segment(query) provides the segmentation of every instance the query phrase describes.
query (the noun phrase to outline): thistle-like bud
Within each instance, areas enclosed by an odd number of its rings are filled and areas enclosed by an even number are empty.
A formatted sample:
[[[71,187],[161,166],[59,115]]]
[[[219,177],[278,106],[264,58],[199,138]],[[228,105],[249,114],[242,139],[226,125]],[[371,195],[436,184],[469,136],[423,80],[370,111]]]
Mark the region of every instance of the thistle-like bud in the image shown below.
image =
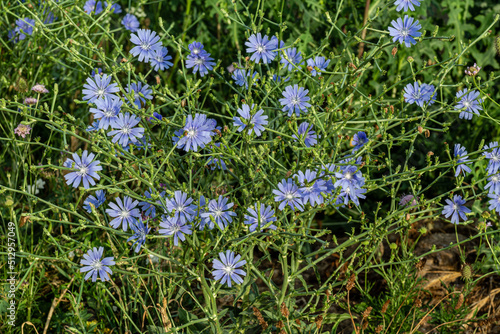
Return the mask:
[[[476,65],[478,64],[474,63],[474,65],[467,68],[464,72],[469,76],[474,76],[478,74],[478,73],[481,69],[482,68]]]
[[[471,279],[472,277],[472,267],[468,264],[464,264],[461,271],[462,277],[463,277],[467,280]]]

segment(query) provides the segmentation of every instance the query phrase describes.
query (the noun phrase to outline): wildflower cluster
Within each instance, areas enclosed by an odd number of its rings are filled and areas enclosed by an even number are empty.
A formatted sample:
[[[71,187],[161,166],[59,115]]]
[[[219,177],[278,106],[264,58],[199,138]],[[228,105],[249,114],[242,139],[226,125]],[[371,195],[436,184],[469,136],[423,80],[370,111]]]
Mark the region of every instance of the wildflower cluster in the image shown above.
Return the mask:
[[[131,6],[124,8],[113,2],[91,0],[74,5],[83,21],[73,24],[80,30],[56,45],[79,64],[73,78],[79,78],[74,88],[63,92],[59,85],[49,86],[47,77],[33,77],[29,83],[13,85],[17,95],[9,107],[16,120],[9,132],[9,145],[48,147],[47,152],[35,153],[43,162],[26,169],[26,175],[37,174],[12,193],[27,192],[34,203],[40,192],[57,194],[51,204],[60,216],[45,221],[70,225],[79,231],[99,230],[106,237],[84,237],[85,252],[78,252],[84,280],[111,280],[114,272],[129,278],[175,275],[179,278],[165,296],[166,303],[177,293],[206,298],[205,310],[207,322],[216,324],[217,304],[223,287],[238,289],[244,302],[271,303],[285,317],[274,322],[281,330],[294,315],[293,304],[286,301],[296,284],[304,283],[304,296],[312,295],[301,275],[333,254],[331,247],[317,246],[328,231],[321,225],[339,225],[354,232],[350,243],[338,244],[334,252],[358,271],[369,268],[344,251],[358,241],[374,255],[371,238],[407,230],[419,217],[441,215],[455,225],[472,217],[470,191],[488,193],[490,211],[500,212],[500,145],[493,141],[475,153],[471,148],[484,146],[453,138],[452,151],[448,149],[450,123],[476,125],[489,117],[490,88],[479,78],[481,67],[459,67],[455,59],[436,59],[402,58],[430,41],[412,11],[423,10],[425,0],[393,0],[388,11],[396,19],[370,19],[354,38],[328,14],[327,38],[319,41],[304,33],[251,16],[248,26],[240,4],[234,4],[234,13],[221,6],[220,22],[234,25],[194,36],[188,19],[185,26],[165,25],[165,21],[153,22],[142,9]],[[56,33],[45,25],[60,26],[56,14],[47,15],[36,20],[20,15],[11,26],[8,45],[18,50],[43,35]],[[280,265],[284,283],[275,284],[272,273],[260,273],[259,265],[269,260]],[[207,36],[227,33],[235,47],[226,52],[226,44],[216,45]],[[436,194],[424,184],[447,178],[443,188],[455,181],[456,186]],[[247,299],[257,278],[272,292]],[[472,180],[470,187],[462,186],[466,179],[485,172],[487,181]],[[389,73],[382,60],[391,59],[399,72]],[[332,46],[333,35],[338,33],[345,45]],[[359,42],[359,58],[350,54],[355,40]],[[58,99],[69,101],[69,107],[57,108]],[[435,33],[431,44],[445,43]],[[449,82],[458,73],[463,82]],[[317,317],[318,330],[326,319]],[[325,276],[336,275],[329,269]],[[8,169],[5,178],[11,180]]]

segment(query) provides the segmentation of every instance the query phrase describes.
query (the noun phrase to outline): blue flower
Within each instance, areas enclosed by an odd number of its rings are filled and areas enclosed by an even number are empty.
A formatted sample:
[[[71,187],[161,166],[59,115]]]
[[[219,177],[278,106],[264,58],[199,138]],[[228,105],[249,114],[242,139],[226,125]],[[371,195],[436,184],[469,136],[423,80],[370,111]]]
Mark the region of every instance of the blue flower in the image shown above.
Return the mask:
[[[435,89],[434,85],[425,84],[419,85],[418,81],[406,85],[404,91],[404,97],[407,103],[411,104],[416,103],[418,106],[423,107],[425,102],[430,105],[434,103],[436,98]]]
[[[213,268],[216,269],[212,271],[215,280],[221,280],[220,284],[228,283],[227,284],[230,288],[233,280],[237,284],[241,284],[244,280],[239,276],[246,276],[246,272],[242,270],[237,268],[241,267],[246,264],[245,260],[240,261],[241,255],[234,256],[236,255],[233,251],[227,250],[225,255],[222,251],[219,254],[220,262],[217,258],[213,260]]]
[[[218,168],[222,170],[227,170],[227,167],[225,162],[221,157],[221,155],[218,155],[214,156],[209,156],[206,163],[206,166],[210,166],[211,171],[216,169],[214,168]],[[220,148],[221,144],[219,143],[218,143],[213,144],[219,148]],[[210,151],[214,151],[212,146],[212,150]]]
[[[114,130],[107,133],[107,136],[114,136],[111,141],[114,143],[118,142],[122,147],[126,147],[129,142],[136,143],[138,139],[143,138],[144,128],[140,127],[134,127],[140,122],[140,118],[135,116],[128,113],[124,114],[120,113],[117,119],[113,122],[112,127],[118,130]]]
[[[89,213],[92,213],[92,209],[91,206],[92,206],[96,209],[102,205],[106,200],[105,191],[103,190],[97,190],[95,194],[96,195],[95,197],[91,195],[86,198],[83,204],[83,208]]]
[[[102,247],[97,248],[95,247],[82,256],[85,258],[81,260],[80,264],[85,266],[79,269],[81,273],[87,272],[87,273],[84,279],[87,280],[92,276],[92,282],[96,282],[98,277],[103,281],[110,280],[110,277],[113,273],[109,266],[115,265],[114,257],[107,257],[101,260],[101,258],[103,255],[104,248]]]
[[[365,132],[361,131],[354,135],[352,141],[352,145],[354,145],[353,152],[354,153],[355,152],[365,145],[369,141]]]
[[[291,85],[286,87],[282,93],[284,97],[280,99],[280,103],[284,106],[282,111],[287,112],[289,117],[293,114],[294,110],[298,118],[300,115],[301,110],[306,113],[308,112],[307,107],[311,106],[307,101],[311,100],[307,95],[308,91],[302,87],[300,87],[296,84],[292,87]]]
[[[364,184],[365,180],[362,176],[361,171],[358,171],[358,166],[348,165],[346,166],[341,166],[340,171],[335,173],[337,180],[334,185],[336,187],[342,187],[343,190],[347,192],[347,191],[353,194],[355,193],[355,189],[361,188]]]
[[[468,93],[466,88],[456,93],[456,97],[461,99],[455,107],[455,110],[460,110],[466,108],[459,114],[459,118],[462,119],[464,118],[468,120],[472,119],[474,112],[476,115],[480,115],[479,110],[484,110],[480,104],[484,101],[480,98],[478,99],[480,92],[473,90]]]
[[[140,24],[136,16],[132,14],[126,14],[122,20],[121,22],[124,27],[128,30],[132,32],[136,32],[138,29],[140,25]]]
[[[153,116],[149,118],[149,120],[150,122],[155,121],[161,121],[163,118],[164,117],[160,114],[156,112],[153,112]]]
[[[94,101],[97,108],[90,108],[90,112],[94,114],[94,119],[99,119],[98,128],[106,130],[118,119],[118,115],[121,109],[122,101],[118,99],[113,99],[109,97],[105,97],[104,99],[98,99]]]
[[[305,173],[300,171],[292,177],[296,177],[300,186],[299,190],[300,190],[302,197],[302,202],[305,206],[309,202],[311,206],[315,206],[317,204],[322,204],[324,201],[322,192],[327,192],[326,181],[317,177],[317,172],[307,169]]]
[[[258,73],[254,71],[252,75],[251,70],[236,69],[232,74],[232,78],[234,79],[236,84],[240,86],[245,86],[245,88],[248,88],[249,83],[250,79],[250,75],[251,76],[253,80],[257,74]]]
[[[453,201],[446,199],[447,206],[446,204],[442,213],[447,218],[451,217],[451,223],[455,224],[459,224],[459,215],[463,220],[467,220],[466,213],[470,213],[471,210],[464,206],[465,202],[460,195],[454,195]]]
[[[287,180],[283,179],[278,185],[278,189],[274,189],[272,192],[276,195],[274,200],[277,202],[281,201],[279,208],[282,211],[288,204],[294,212],[296,208],[297,209],[303,212],[302,194],[298,187],[291,178]]]
[[[411,11],[415,11],[414,5],[418,7],[420,6],[420,1],[423,1],[421,0],[395,0],[394,5],[396,5],[397,6],[396,11],[401,11],[401,9],[404,9],[405,13],[410,8]]]
[[[10,29],[8,32],[7,36],[8,40],[13,42],[14,43],[20,42],[19,41],[19,36],[16,31],[16,29]]]
[[[192,233],[191,228],[193,227],[190,225],[186,225],[185,221],[183,222],[175,217],[163,217],[164,220],[159,224],[162,229],[158,229],[160,234],[169,235],[173,235],[174,239],[174,245],[178,247],[178,239],[185,242],[185,238],[184,234],[188,234],[191,235]]]
[[[123,202],[120,198],[116,198],[116,203],[109,203],[110,208],[106,209],[106,213],[114,219],[109,222],[112,227],[116,229],[122,225],[123,231],[127,231],[128,226],[134,224],[140,216],[140,210],[136,208],[139,202],[137,200],[133,201],[133,199],[128,196],[125,196]]]
[[[264,111],[261,109],[256,112],[252,117],[250,111],[254,109],[255,105],[253,103],[251,109],[247,104],[243,104],[241,109],[238,107],[237,111],[241,117],[235,116],[233,118],[234,122],[233,125],[240,128],[236,129],[240,132],[244,130],[248,125],[248,135],[252,135],[251,134],[253,130],[258,138],[261,134],[261,132],[265,130],[264,125],[268,125],[267,115],[263,115]]]
[[[94,120],[94,122],[86,128],[86,131],[89,132],[97,131],[99,128],[99,122],[100,124],[99,120]]]
[[[163,46],[161,50],[156,50],[154,51],[154,55],[149,59],[150,63],[155,71],[162,70],[170,68],[173,64],[173,63],[169,61],[173,58],[168,54],[168,49],[164,47]]]
[[[151,203],[146,201],[143,201],[139,203],[139,205],[144,215],[153,218],[156,216],[156,207],[155,205]],[[144,195],[147,199],[151,199],[152,189],[150,188],[149,190],[145,191]],[[160,193],[160,196],[163,197],[165,196],[165,191],[164,191]],[[156,203],[161,206],[161,201],[157,199]]]
[[[146,239],[146,235],[150,232],[151,228],[149,228],[148,223],[144,224],[143,220],[139,216],[139,220],[138,220],[130,225],[131,228],[134,233],[134,235],[127,239],[127,242],[134,240],[137,240],[131,245],[132,249],[136,244],[135,251],[137,254],[140,250],[141,246],[145,243]]]
[[[249,37],[249,41],[245,42],[245,44],[248,48],[247,49],[247,53],[253,53],[250,60],[258,63],[262,59],[263,63],[266,64],[271,63],[274,59],[276,55],[275,49],[277,49],[278,44],[278,40],[271,38],[269,41],[269,38],[266,34],[262,39],[261,33],[256,34],[258,35],[253,34]]]
[[[46,9],[45,8],[41,16],[45,16],[46,12],[47,13],[46,17],[43,22],[45,25],[53,23],[55,19],[57,19],[54,14]]]
[[[485,189],[488,189],[489,187],[489,193],[500,193],[500,174],[495,174],[493,175],[487,179],[489,181],[487,185],[486,184]]]
[[[315,145],[317,143],[317,139],[318,137],[315,133],[315,131],[312,131],[313,126],[312,123],[309,127],[309,123],[305,122],[302,122],[298,128],[298,132],[299,138],[295,135],[292,135],[293,138],[302,140],[303,139],[306,146],[306,147],[310,147]]]
[[[138,29],[137,34],[131,34],[131,42],[136,45],[136,46],[129,51],[134,56],[138,56],[138,60],[141,61],[148,62],[151,57],[154,57],[155,53],[155,50],[161,50],[162,46],[160,39],[160,37],[156,35],[156,32],[150,30],[142,29]]]
[[[27,35],[32,35],[33,33],[33,29],[35,26],[35,20],[33,19],[26,18],[22,19],[17,19],[16,22],[16,26],[15,31],[18,35],[18,40],[23,40],[25,39]]]
[[[415,20],[407,15],[405,15],[403,19],[399,18],[395,21],[394,19],[391,23],[393,27],[388,28],[390,34],[393,38],[393,42],[399,41],[400,44],[405,44],[406,48],[416,44],[414,37],[420,37],[422,33],[418,31],[421,27],[418,20]]]
[[[116,3],[111,5],[110,11],[115,14],[118,14],[122,12],[122,9],[120,5]],[[108,8],[108,3],[106,2],[104,2],[104,7]]]
[[[203,148],[211,141],[214,134],[215,127],[214,120],[208,119],[206,115],[202,114],[195,114],[194,120],[191,115],[188,115],[186,122],[184,129],[183,127],[184,136],[176,141],[174,136],[174,142],[176,142],[178,148],[183,148],[187,153],[190,149],[196,152],[199,148]]]
[[[283,67],[288,69],[288,71],[292,71],[293,70],[295,66],[297,66],[301,65],[302,58],[301,53],[301,51],[297,52],[297,48],[293,47],[294,48],[289,48],[284,50],[284,54],[281,55],[281,59],[280,63],[285,65],[283,65]]]
[[[317,76],[315,75],[319,74],[326,69],[330,62],[330,60],[325,60],[325,58],[320,56],[316,56],[313,61],[313,59],[312,58],[307,60],[307,64],[313,69],[310,69],[312,77],[313,76]]]
[[[174,213],[174,217],[178,220],[183,224],[187,221],[191,222],[193,220],[195,213],[196,205],[192,204],[193,200],[191,197],[188,198],[186,193],[179,191],[175,191],[173,198],[172,198],[166,202],[167,209],[170,213]]]
[[[98,75],[92,76],[86,79],[87,83],[82,86],[86,89],[81,90],[84,95],[83,100],[89,100],[88,103],[94,103],[98,99],[102,99],[106,97],[117,99],[117,96],[112,94],[120,91],[116,83],[110,83],[112,78],[106,74],[101,75],[103,76]]]
[[[500,194],[493,193],[489,193],[488,196],[488,197],[492,199],[488,201],[489,205],[490,203],[489,210],[493,210],[493,209],[498,213],[500,213]]]
[[[91,73],[91,77],[93,77],[97,75],[102,75],[103,71],[102,68],[94,68]]]
[[[488,160],[489,160],[487,168],[488,175],[496,174],[500,167],[500,149],[498,146],[498,142],[492,142],[488,145],[485,145],[483,149],[484,150],[492,149],[492,151],[490,152],[484,152],[483,155],[485,155]]]
[[[152,89],[149,88],[149,85],[139,82],[135,83],[136,82],[129,84],[126,89],[127,94],[133,94],[134,98],[133,102],[137,107],[139,110],[141,107],[141,101],[145,106],[146,104],[146,99],[152,100],[151,99],[153,98],[152,93]],[[129,103],[132,102],[127,96],[127,100]],[[140,96],[139,93],[141,93],[144,97]]]
[[[358,206],[360,205],[359,200],[359,198],[364,199],[367,197],[362,194],[366,193],[366,189],[360,189],[362,188],[355,189],[351,192],[351,188],[344,188],[340,193],[336,204],[340,204],[342,201],[344,205],[348,205],[349,198],[354,204]]]
[[[206,54],[207,53],[204,49],[203,43],[197,42],[196,41],[188,45],[188,47],[192,56],[197,56],[204,53]]]
[[[202,77],[209,72],[208,71],[213,69],[215,62],[212,62],[213,58],[210,57],[210,53],[204,51],[197,55],[193,55],[191,54],[187,56],[186,64],[186,68],[193,68],[193,75],[198,71],[201,77]]]
[[[462,146],[459,144],[455,144],[454,149],[454,155],[457,159],[457,163],[458,165],[456,169],[455,177],[457,177],[462,171],[464,176],[466,174],[471,172],[471,168],[465,164],[469,161],[466,149]]]
[[[276,221],[278,219],[274,216],[275,212],[271,206],[267,206],[263,204],[259,203],[255,203],[254,208],[250,206],[247,210],[250,215],[244,215],[245,221],[243,222],[249,226],[249,231],[253,232],[259,228],[259,231],[262,231],[264,226],[266,226],[268,223]],[[276,230],[277,228],[273,223],[266,228]]]
[[[278,83],[282,81],[285,82],[287,82],[291,79],[288,77],[284,78],[275,74],[274,74],[272,78],[273,80],[274,81]]]
[[[319,172],[319,176],[323,178],[326,182],[325,186],[327,188],[326,192],[329,193],[336,189],[334,185],[335,177],[334,175],[337,168],[334,164],[327,164],[323,166],[322,167]]]
[[[227,203],[229,199],[222,197],[220,194],[218,200],[214,199],[209,201],[207,211],[200,214],[202,221],[200,227],[201,230],[205,225],[208,225],[209,229],[213,229],[215,225],[214,224],[215,221],[222,231],[232,222],[232,216],[236,216],[235,212],[229,210],[235,203]]]
[[[99,166],[100,162],[99,160],[93,161],[95,156],[93,153],[88,154],[87,150],[83,151],[81,160],[77,153],[73,153],[72,158],[74,159],[67,159],[64,165],[67,167],[73,166],[74,172],[67,173],[64,177],[66,180],[68,185],[72,185],[76,189],[83,181],[84,188],[87,189],[91,186],[88,184],[95,185],[94,177],[97,181],[101,178],[96,172],[102,170],[102,166]]]
[[[96,15],[100,14],[103,10],[102,3],[102,1],[88,0],[85,4],[83,8],[86,13],[90,15],[92,12]]]

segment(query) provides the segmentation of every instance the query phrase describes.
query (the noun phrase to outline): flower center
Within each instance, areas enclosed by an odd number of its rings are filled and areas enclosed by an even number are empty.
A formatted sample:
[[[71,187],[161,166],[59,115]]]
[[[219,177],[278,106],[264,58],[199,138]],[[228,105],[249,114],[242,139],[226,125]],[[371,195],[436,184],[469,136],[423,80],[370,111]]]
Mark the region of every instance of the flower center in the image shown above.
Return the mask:
[[[144,50],[149,50],[151,46],[147,43],[141,43],[141,48]]]
[[[455,212],[458,208],[458,205],[457,204],[453,204],[453,209]]]
[[[265,47],[262,45],[258,45],[256,49],[257,49],[257,52],[261,53],[265,51]]]
[[[128,126],[126,126],[122,128],[122,132],[123,134],[127,134],[131,133],[131,128]]]
[[[348,171],[345,175],[345,179],[349,180],[352,179],[352,174],[349,172]]]
[[[103,97],[105,93],[105,90],[104,89],[100,89],[97,91],[97,95],[101,97]]]
[[[121,217],[124,219],[128,218],[130,215],[131,214],[127,211],[121,211],[120,216]]]
[[[233,272],[234,270],[235,269],[229,266],[225,266],[227,267],[223,267],[225,268],[223,269],[226,274],[231,275]]]
[[[184,211],[184,207],[180,205],[178,206],[177,206],[176,210],[179,212],[183,212]]]
[[[286,199],[291,200],[294,198],[293,194],[290,192],[288,192],[285,196]]]
[[[80,176],[81,174],[82,176],[87,174],[88,170],[89,169],[85,166],[81,166],[79,172]]]
[[[93,262],[91,266],[96,270],[100,270],[102,267],[102,263],[100,261],[97,260],[93,261]]]
[[[217,217],[220,217],[222,214],[222,210],[219,209],[214,211],[214,215]]]
[[[187,137],[191,137],[190,138],[195,136],[196,132],[196,131],[192,129],[188,131],[187,132]]]
[[[294,105],[300,104],[298,103],[300,102],[298,98],[298,97],[294,97],[291,99],[291,103]]]
[[[409,34],[409,29],[405,28],[404,27],[401,31],[401,35],[405,37],[407,37]]]
[[[198,59],[194,59],[196,60],[194,61],[196,65],[202,65],[203,63],[203,59],[201,58],[196,58]]]
[[[115,115],[113,110],[107,110],[103,112],[104,116],[104,117],[108,117],[108,118],[116,116]]]

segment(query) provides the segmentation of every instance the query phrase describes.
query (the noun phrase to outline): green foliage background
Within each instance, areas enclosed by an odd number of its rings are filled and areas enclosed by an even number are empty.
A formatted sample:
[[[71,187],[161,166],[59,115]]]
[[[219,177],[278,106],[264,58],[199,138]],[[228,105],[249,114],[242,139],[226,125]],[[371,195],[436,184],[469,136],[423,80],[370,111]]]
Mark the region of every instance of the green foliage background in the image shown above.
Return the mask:
[[[120,1],[123,8],[134,7],[143,27],[159,32],[173,57],[174,68],[159,74],[158,96],[185,98],[189,101],[204,101],[203,109],[217,115],[228,115],[228,103],[238,104],[241,99],[221,78],[228,78],[226,68],[233,63],[245,64],[246,50],[244,43],[253,31],[280,36],[288,45],[292,44],[308,57],[322,54],[333,60],[328,70],[341,73],[351,64],[362,71],[357,78],[350,69],[349,83],[332,96],[316,97],[327,108],[335,105],[336,93],[343,98],[353,94],[332,118],[339,122],[348,112],[365,121],[375,123],[376,117],[365,106],[370,97],[386,94],[379,102],[387,108],[394,107],[398,116],[409,118],[413,116],[402,98],[402,87],[414,79],[429,83],[440,83],[439,102],[451,104],[456,92],[463,88],[464,69],[474,63],[482,67],[480,75],[485,84],[482,88],[495,101],[500,101],[500,92],[496,78],[500,66],[494,39],[500,33],[498,23],[492,26],[489,34],[462,53],[464,49],[490,26],[500,11],[500,5],[494,1],[450,0],[438,1],[425,0],[413,15],[420,20],[426,37],[437,37],[411,48],[398,47],[396,57],[391,54],[392,46],[380,49],[376,46],[391,42],[387,36],[380,38],[392,20],[400,16],[391,1],[370,1],[368,15],[371,19],[364,41],[365,56],[358,58],[366,2],[357,0],[322,1],[314,0],[263,0],[243,1],[211,0],[175,1]],[[25,78],[29,87],[38,82],[46,85],[52,93],[41,97],[40,106],[45,111],[35,115],[46,120],[49,113],[66,121],[65,126],[76,135],[86,136],[84,130],[90,122],[87,104],[80,101],[83,83],[94,68],[101,67],[124,83],[139,80],[155,85],[156,73],[149,73],[149,65],[129,61],[130,35],[119,23],[124,14],[89,16],[82,11],[84,1],[62,1],[21,2],[13,1],[0,3],[0,138],[0,205],[1,221],[5,230],[9,220],[20,221],[22,214],[43,213],[47,219],[34,220],[18,230],[20,243],[20,271],[24,273],[18,315],[38,328],[44,325],[54,297],[60,295],[78,269],[70,267],[69,249],[74,251],[96,239],[106,242],[99,231],[85,229],[77,240],[65,234],[54,235],[61,226],[58,221],[67,219],[67,213],[52,211],[45,201],[62,207],[68,203],[81,203],[83,194],[78,195],[65,185],[61,174],[38,171],[33,165],[60,165],[63,152],[81,148],[83,142],[72,143],[69,136],[48,126],[34,126],[29,154],[13,139],[13,130],[23,118],[12,112],[12,103],[21,102],[27,94],[19,90],[20,79]],[[173,307],[168,316],[188,332],[206,331],[208,320],[202,317],[190,291],[182,290],[176,280],[187,279],[175,266],[169,280],[133,275],[129,282],[117,288],[100,284],[92,286],[76,280],[71,289],[70,306],[57,307],[50,323],[53,333],[62,333],[65,328],[75,332],[104,332],[112,328],[121,333],[144,316],[144,303],[151,307],[147,329],[149,333],[161,333],[162,301],[157,290],[164,290],[169,298],[178,301],[187,293],[193,299],[182,307]],[[478,156],[482,141],[499,140],[499,127],[500,109],[488,103],[489,118],[479,117],[470,122],[458,120],[457,114],[448,112],[434,118],[430,136],[392,146],[392,139],[405,131],[405,122],[385,132],[388,146],[376,146],[370,152],[372,159],[379,158],[379,173],[373,165],[371,179],[380,182],[394,173],[386,166],[408,164],[408,168],[427,165],[429,151],[447,162],[447,150],[442,143],[455,143],[457,139]],[[366,220],[376,221],[378,209],[388,212],[394,209],[395,197],[387,185],[372,187],[366,206],[370,211],[349,210],[355,223],[346,223],[347,217],[331,210],[325,213],[322,224],[337,236],[345,236],[344,231],[371,234],[359,226]],[[204,80],[198,93],[193,90],[194,82],[185,80],[181,59],[187,55],[186,46],[193,41],[200,41],[220,64],[212,80]],[[402,266],[380,275],[402,284],[392,291],[393,295],[416,295],[403,279],[408,276],[415,277],[412,250],[408,249],[391,257]],[[218,314],[232,330],[259,332],[254,318],[250,309],[242,309],[234,303]],[[262,293],[254,285],[245,287],[248,305],[258,305],[266,318],[276,322],[282,319],[269,291]],[[23,16],[37,19],[37,29],[27,43],[12,44],[7,38],[7,31]],[[421,184],[437,181],[424,192],[428,199],[450,191],[451,177],[440,177],[440,171],[431,169],[422,175]],[[304,291],[317,304],[306,314],[296,316],[307,323],[307,331],[313,332],[316,308],[321,310],[327,286],[323,286],[316,296]],[[47,182],[39,200],[33,200],[22,192],[42,175]],[[262,240],[262,245],[273,249],[264,258],[276,264],[282,239]],[[349,319],[345,312],[338,311],[323,320],[332,332],[341,320]],[[304,243],[304,260],[309,266],[319,247],[309,242]],[[349,141],[335,139],[338,133],[330,133],[331,146],[349,148]],[[50,9],[58,17],[54,23],[43,25],[44,11]],[[383,297],[370,300],[368,288],[362,305],[383,305]],[[171,115],[181,103],[176,101],[161,110],[164,115]],[[350,135],[363,126],[361,121],[359,126],[347,126],[341,135]],[[318,239],[323,236],[310,216],[309,224]],[[473,180],[484,179],[484,168],[476,168]],[[191,181],[176,168],[179,184]],[[333,74],[328,80],[340,86],[342,76]],[[272,180],[281,179],[284,171],[273,171]],[[375,247],[370,243],[362,253],[372,255]],[[399,322],[408,327],[403,316],[393,309]],[[407,184],[402,184],[398,192],[413,192]],[[340,294],[331,299],[339,304],[345,295]],[[134,288],[137,280],[149,288]],[[223,182],[215,177],[206,184]],[[408,122],[408,130],[419,122]],[[0,310],[5,311],[5,301],[1,301]],[[277,61],[272,68],[262,70],[278,70]],[[311,156],[302,165],[314,162]],[[0,325],[1,332],[12,328]],[[27,325],[24,332],[35,333]],[[170,140],[164,131],[162,141]],[[120,298],[128,298],[128,303],[121,303]],[[149,298],[157,303],[145,303]],[[58,256],[65,261],[54,261]],[[11,332],[20,332],[19,326]]]

